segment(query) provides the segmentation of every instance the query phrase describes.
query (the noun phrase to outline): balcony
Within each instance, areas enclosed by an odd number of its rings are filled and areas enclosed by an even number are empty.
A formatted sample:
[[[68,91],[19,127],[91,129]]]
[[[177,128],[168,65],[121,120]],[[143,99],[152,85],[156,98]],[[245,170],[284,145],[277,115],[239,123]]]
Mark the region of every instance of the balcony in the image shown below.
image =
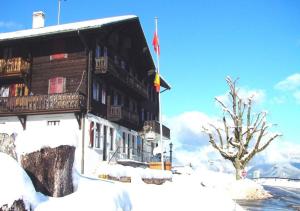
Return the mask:
[[[150,126],[152,129],[152,131],[158,134],[160,134],[160,125],[158,121],[157,121],[151,120],[153,121],[146,121],[144,122],[144,126]],[[162,125],[163,138],[164,137],[168,139],[170,139],[170,129],[164,125]]]
[[[148,93],[146,87],[141,82],[131,75],[124,69],[114,63],[113,60],[108,57],[101,57],[95,59],[95,74],[104,74],[109,75],[116,79],[124,85],[141,96],[147,99],[148,97]]]
[[[124,122],[129,123],[132,125],[133,125],[137,126],[139,122],[139,118],[137,113],[131,112],[123,107],[124,106],[109,106],[107,116],[108,120],[116,122]]]
[[[0,77],[8,77],[21,76],[28,73],[30,68],[30,63],[22,58],[20,57],[15,57],[17,58],[5,59],[0,59]]]
[[[64,93],[62,94],[40,95],[27,96],[17,97],[0,97],[0,116],[5,116],[22,115],[31,114],[54,113],[73,112],[77,112],[82,111],[85,107],[86,100],[84,96],[78,93]]]

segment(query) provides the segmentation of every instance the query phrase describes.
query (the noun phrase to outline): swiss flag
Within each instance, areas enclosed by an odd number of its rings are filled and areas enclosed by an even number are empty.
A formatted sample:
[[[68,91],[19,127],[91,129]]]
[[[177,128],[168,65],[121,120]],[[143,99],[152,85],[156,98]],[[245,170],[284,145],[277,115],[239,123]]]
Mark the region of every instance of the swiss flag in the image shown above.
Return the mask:
[[[154,47],[154,51],[159,55],[160,55],[160,49],[158,36],[156,31],[154,34],[154,35],[152,43]]]

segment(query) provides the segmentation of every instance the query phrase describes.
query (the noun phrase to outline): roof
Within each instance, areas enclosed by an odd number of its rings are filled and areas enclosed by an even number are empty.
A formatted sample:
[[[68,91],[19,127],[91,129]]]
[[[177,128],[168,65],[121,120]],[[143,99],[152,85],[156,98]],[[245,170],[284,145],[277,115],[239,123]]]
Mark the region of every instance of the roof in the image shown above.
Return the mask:
[[[163,75],[160,75],[161,86],[169,90],[171,89],[171,85],[161,76]]]
[[[127,15],[125,16],[119,16],[99,19],[84,21],[72,23],[58,25],[42,27],[43,28],[36,28],[11,32],[4,33],[0,33],[0,42],[7,41],[30,38],[45,36],[64,33],[77,31],[80,30],[86,30],[100,28],[105,25],[121,22],[131,20],[138,19],[138,17],[134,15]],[[161,78],[161,86],[167,89],[168,89],[172,88],[170,86],[162,76],[160,76]]]
[[[91,20],[72,23],[52,26],[43,27],[43,28],[30,29],[12,32],[4,33],[0,33],[0,42],[2,41],[6,41],[20,39],[36,37],[47,35],[63,33],[76,31],[81,30],[85,30],[99,28],[103,26],[104,25],[116,23],[133,19],[137,19],[138,17],[134,15],[128,15],[124,16],[121,16],[106,18]]]

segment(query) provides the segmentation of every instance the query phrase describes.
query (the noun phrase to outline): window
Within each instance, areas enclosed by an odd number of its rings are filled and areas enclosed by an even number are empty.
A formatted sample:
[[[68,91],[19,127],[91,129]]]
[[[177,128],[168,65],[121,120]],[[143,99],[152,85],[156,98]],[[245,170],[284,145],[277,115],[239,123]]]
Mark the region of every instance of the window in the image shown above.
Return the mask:
[[[113,96],[113,104],[114,106],[118,105],[118,95],[116,91],[114,91]]]
[[[52,121],[47,121],[47,126],[59,126],[60,122],[59,120],[56,120]]]
[[[112,128],[110,128],[110,150],[113,151],[113,147],[114,141],[113,142],[114,138],[114,129]]]
[[[107,47],[104,47],[103,50],[104,51],[103,56],[106,57],[108,56],[108,51]]]
[[[95,148],[101,148],[101,125],[98,123],[96,123],[95,138]]]
[[[107,159],[107,126],[103,126],[103,161],[106,161]]]
[[[126,135],[124,131],[123,134],[123,153],[127,152],[125,150],[126,146],[126,142],[125,138],[126,140]]]
[[[95,56],[96,58],[100,58],[101,54],[101,48],[99,44],[97,44],[95,51]]]
[[[117,65],[119,65],[119,60],[117,56],[115,54],[114,59],[114,63]]]
[[[141,121],[144,122],[144,108],[142,108],[141,111]]]
[[[91,149],[94,145],[94,122],[92,121],[90,122],[89,133],[90,139],[89,143],[89,147],[91,147]]]
[[[136,136],[132,135],[132,154],[135,154],[135,137]]]
[[[99,101],[100,97],[99,99],[100,84],[96,81],[94,79],[93,84],[93,100]]]
[[[130,156],[130,135],[128,132],[128,136],[127,143],[128,145],[127,150],[128,148],[127,153],[128,153],[127,156],[129,160]]]
[[[3,53],[3,58],[6,59],[11,59],[12,57],[12,48],[10,47],[6,48],[4,48]]]
[[[102,88],[102,99],[101,100],[102,104],[106,104],[106,90],[104,86]]]
[[[62,77],[56,77],[49,79],[48,84],[48,94],[64,93],[66,90],[66,78]]]

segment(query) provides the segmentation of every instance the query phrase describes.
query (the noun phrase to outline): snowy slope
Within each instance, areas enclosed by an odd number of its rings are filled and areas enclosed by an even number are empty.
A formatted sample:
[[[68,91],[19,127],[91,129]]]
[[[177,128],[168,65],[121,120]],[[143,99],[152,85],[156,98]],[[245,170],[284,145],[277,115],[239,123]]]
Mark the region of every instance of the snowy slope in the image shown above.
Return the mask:
[[[199,175],[177,175],[173,178],[173,182],[167,182],[162,185],[149,185],[139,181],[135,180],[131,183],[110,182],[91,178],[84,177],[75,173],[76,185],[76,191],[72,194],[60,198],[48,197],[36,192],[29,177],[14,159],[5,154],[0,153],[0,207],[6,203],[9,207],[17,199],[21,199],[25,200],[27,208],[31,207],[34,211],[71,210],[94,210],[117,211],[166,211],[187,210],[191,211],[208,210],[237,210],[244,210],[232,200],[226,192],[221,189],[212,187],[204,187],[201,183]],[[221,173],[218,179],[224,181],[222,177]],[[152,176],[152,172],[145,173]],[[207,178],[207,180],[211,180],[215,178]],[[124,169],[131,171],[134,169]]]

